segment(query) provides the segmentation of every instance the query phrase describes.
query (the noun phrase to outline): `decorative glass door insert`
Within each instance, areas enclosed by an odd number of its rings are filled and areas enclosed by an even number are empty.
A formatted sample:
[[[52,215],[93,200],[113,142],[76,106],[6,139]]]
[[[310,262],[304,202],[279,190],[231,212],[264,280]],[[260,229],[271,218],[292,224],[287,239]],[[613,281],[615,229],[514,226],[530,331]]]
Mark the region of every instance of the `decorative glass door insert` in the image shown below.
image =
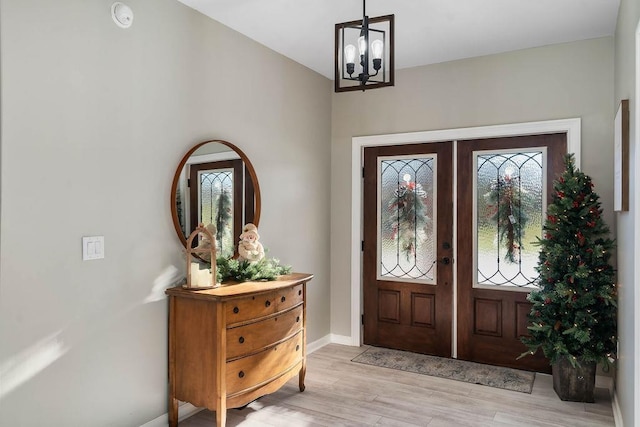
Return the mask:
[[[233,169],[221,169],[217,170],[198,171],[198,186],[199,201],[198,222],[206,224],[213,223],[216,227],[216,237],[218,254],[224,256],[231,256],[234,252],[234,243],[233,232],[234,228],[233,201],[233,183],[234,185]]]
[[[407,157],[399,156],[378,158],[377,248],[378,280],[402,281],[429,284],[436,284],[436,233],[437,227],[436,216],[437,160],[437,154]]]
[[[535,270],[538,260],[538,250],[535,243],[542,234],[543,216],[546,209],[546,147],[523,150],[477,151],[473,152],[474,166],[473,193],[474,287],[496,287],[529,290],[538,276]]]

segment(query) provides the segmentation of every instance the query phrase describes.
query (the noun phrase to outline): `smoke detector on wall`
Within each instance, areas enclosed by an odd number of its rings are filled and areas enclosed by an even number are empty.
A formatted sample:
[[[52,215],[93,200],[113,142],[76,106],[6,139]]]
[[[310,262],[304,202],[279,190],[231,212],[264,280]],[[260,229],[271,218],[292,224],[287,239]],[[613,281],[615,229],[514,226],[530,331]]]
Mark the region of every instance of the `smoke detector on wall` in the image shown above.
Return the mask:
[[[112,4],[111,9],[112,18],[117,25],[122,28],[128,28],[132,25],[133,17],[133,13],[132,9],[128,6],[120,2],[116,2]]]

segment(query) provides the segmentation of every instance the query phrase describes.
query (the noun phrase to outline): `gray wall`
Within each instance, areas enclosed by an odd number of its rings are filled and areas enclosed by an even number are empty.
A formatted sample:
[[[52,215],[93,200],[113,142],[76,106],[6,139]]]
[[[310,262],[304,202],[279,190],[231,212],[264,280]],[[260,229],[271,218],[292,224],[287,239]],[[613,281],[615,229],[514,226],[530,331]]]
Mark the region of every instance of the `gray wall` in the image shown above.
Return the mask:
[[[111,0],[0,0],[2,126],[0,280],[0,424],[10,426],[138,426],[166,412],[167,389],[167,305],[162,292],[185,269],[169,212],[170,186],[178,161],[193,144],[206,139],[220,138],[238,145],[252,160],[260,180],[263,200],[260,234],[268,253],[299,271],[317,274],[308,289],[309,342],[329,334],[329,194],[331,81],[210,20],[174,0],[128,0],[136,16],[132,29],[119,29],[110,18]],[[105,235],[105,260],[81,261],[81,236]]]
[[[108,16],[112,0],[50,2],[46,0],[0,0],[1,143],[0,197],[0,412],[7,425],[138,426],[166,412],[166,302],[162,292],[184,269],[168,206],[170,183],[177,163],[190,146],[201,140],[219,138],[238,144],[253,161],[264,194],[260,236],[269,253],[298,270],[317,274],[309,287],[309,342],[329,334],[350,335],[350,193],[351,137],[356,136],[581,117],[583,137],[582,169],[593,177],[606,211],[605,219],[612,225],[612,120],[615,100],[634,97],[632,34],[640,14],[634,0],[622,0],[616,43],[616,89],[614,98],[614,40],[607,38],[520,51],[398,71],[395,88],[331,95],[332,82],[171,0],[129,0],[136,15],[132,29],[118,29]],[[626,425],[633,425],[632,382],[633,336],[631,299],[621,298],[621,350],[628,359],[620,364],[618,387]],[[621,295],[632,296],[633,253],[627,227],[634,227],[630,216],[619,215]],[[82,263],[80,242],[83,235],[105,235],[106,259]]]
[[[617,250],[619,293],[619,316],[618,330],[620,344],[619,349],[619,366],[616,384],[616,393],[620,403],[625,427],[640,424],[640,409],[633,403],[639,401],[634,389],[634,379],[638,377],[635,371],[636,361],[640,356],[635,351],[636,340],[640,339],[634,325],[635,302],[639,283],[634,283],[634,266],[637,270],[639,255],[635,250],[633,236],[640,224],[635,223],[634,215],[637,215],[638,189],[633,183],[637,181],[636,174],[640,173],[635,161],[639,148],[635,116],[638,106],[636,95],[636,60],[635,35],[640,17],[640,3],[636,0],[622,0],[619,9],[615,39],[615,98],[614,107],[609,114],[614,115],[621,99],[630,99],[630,212],[617,213]]]
[[[351,191],[351,138],[357,136],[455,128],[580,117],[582,121],[582,169],[593,177],[597,192],[601,195],[607,222],[613,226],[612,201],[613,66],[614,40],[610,37],[586,41],[550,46],[397,71],[395,87],[361,92],[334,94],[332,105],[332,165],[331,202],[332,206],[331,277],[331,327],[334,334],[350,336],[350,211]]]

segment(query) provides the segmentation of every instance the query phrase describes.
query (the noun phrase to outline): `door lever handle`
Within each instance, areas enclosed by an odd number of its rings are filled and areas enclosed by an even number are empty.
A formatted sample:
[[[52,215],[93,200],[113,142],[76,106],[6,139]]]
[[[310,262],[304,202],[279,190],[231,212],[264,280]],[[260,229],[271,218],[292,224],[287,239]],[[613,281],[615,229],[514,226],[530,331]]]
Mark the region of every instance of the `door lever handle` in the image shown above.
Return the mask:
[[[444,265],[449,265],[451,263],[451,259],[448,257],[443,257],[441,261]]]

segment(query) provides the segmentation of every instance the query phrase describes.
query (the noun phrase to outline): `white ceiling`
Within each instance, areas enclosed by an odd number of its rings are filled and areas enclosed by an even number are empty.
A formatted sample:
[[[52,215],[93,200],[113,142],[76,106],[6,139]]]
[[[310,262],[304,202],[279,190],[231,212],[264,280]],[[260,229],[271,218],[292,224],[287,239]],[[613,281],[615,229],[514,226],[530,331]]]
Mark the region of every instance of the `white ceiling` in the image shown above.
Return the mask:
[[[366,4],[367,15],[371,17],[395,14],[395,62],[398,69],[533,47],[613,35],[620,1],[616,0],[369,0]],[[362,19],[362,2],[358,0],[178,0],[270,48],[332,79],[334,63],[334,39],[335,23]]]

